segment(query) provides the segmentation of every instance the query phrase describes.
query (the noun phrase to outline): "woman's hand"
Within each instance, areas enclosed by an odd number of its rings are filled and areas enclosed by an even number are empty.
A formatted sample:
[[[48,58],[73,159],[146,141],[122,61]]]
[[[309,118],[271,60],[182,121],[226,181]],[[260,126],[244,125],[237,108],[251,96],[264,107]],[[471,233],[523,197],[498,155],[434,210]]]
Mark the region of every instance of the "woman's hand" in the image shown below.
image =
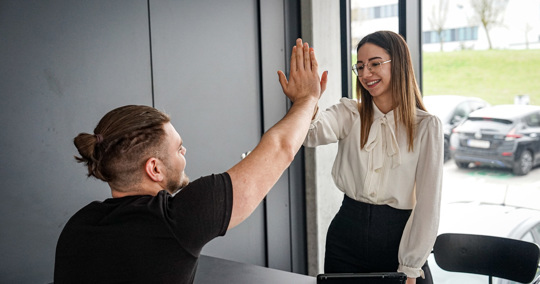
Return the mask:
[[[416,278],[407,278],[406,284],[416,284]]]
[[[324,72],[321,79],[318,74],[318,65],[313,48],[309,47],[308,43],[302,43],[302,41],[299,37],[296,42],[296,46],[293,47],[291,57],[289,77],[288,81],[283,71],[278,71],[279,81],[285,94],[294,103],[296,100],[313,96],[318,100],[326,88],[327,78],[327,72]]]

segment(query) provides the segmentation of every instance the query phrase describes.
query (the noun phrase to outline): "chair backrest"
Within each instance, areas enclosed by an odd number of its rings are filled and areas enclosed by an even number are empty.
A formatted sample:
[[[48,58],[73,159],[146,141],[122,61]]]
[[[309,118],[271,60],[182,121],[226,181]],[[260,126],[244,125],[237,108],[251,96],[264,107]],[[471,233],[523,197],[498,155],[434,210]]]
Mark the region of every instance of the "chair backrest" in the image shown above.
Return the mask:
[[[478,235],[449,233],[439,235],[436,240],[433,251],[436,263],[440,267],[445,270],[455,272],[461,272],[486,275],[526,283],[531,282],[535,276],[540,258],[540,249],[538,245],[530,242],[498,237]]]

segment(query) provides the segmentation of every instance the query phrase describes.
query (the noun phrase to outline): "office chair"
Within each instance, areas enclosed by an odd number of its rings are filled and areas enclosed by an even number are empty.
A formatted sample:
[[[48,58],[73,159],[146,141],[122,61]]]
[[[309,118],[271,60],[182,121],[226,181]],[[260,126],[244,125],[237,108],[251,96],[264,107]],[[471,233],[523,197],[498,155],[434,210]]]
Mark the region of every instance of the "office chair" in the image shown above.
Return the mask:
[[[489,283],[492,284],[492,277],[496,277],[524,283],[530,283],[534,278],[537,271],[540,258],[540,247],[534,243],[506,238],[489,236],[465,234],[448,233],[439,235],[436,240],[433,250],[434,257],[437,264],[440,268],[448,271],[469,273],[485,275],[489,276]]]

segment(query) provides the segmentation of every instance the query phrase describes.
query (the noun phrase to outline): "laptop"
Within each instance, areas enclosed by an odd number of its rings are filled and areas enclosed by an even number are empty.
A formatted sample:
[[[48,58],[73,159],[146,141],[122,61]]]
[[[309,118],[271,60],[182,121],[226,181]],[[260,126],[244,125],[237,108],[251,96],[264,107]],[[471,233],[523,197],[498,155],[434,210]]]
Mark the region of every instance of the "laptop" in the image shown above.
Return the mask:
[[[321,274],[317,275],[317,284],[405,284],[407,279],[406,274],[399,272],[381,272],[379,273],[337,273]]]

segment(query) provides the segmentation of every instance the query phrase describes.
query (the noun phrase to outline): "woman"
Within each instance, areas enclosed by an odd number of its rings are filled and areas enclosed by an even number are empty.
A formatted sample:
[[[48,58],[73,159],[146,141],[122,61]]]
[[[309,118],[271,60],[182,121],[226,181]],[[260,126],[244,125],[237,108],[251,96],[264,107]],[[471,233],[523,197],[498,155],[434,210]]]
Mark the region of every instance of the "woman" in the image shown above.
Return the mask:
[[[426,111],[415,79],[410,54],[406,43],[400,35],[389,31],[381,31],[366,35],[357,46],[357,63],[352,66],[357,78],[357,92],[360,97],[358,101],[344,98],[337,104],[322,112],[317,109],[304,145],[310,147],[338,142],[338,152],[332,171],[333,178],[338,188],[345,193],[343,204],[330,225],[326,240],[325,273],[350,272],[374,272],[397,271],[407,274],[407,283],[432,283],[426,261],[436,238],[438,227],[441,190],[443,157],[443,132],[440,120]]]

